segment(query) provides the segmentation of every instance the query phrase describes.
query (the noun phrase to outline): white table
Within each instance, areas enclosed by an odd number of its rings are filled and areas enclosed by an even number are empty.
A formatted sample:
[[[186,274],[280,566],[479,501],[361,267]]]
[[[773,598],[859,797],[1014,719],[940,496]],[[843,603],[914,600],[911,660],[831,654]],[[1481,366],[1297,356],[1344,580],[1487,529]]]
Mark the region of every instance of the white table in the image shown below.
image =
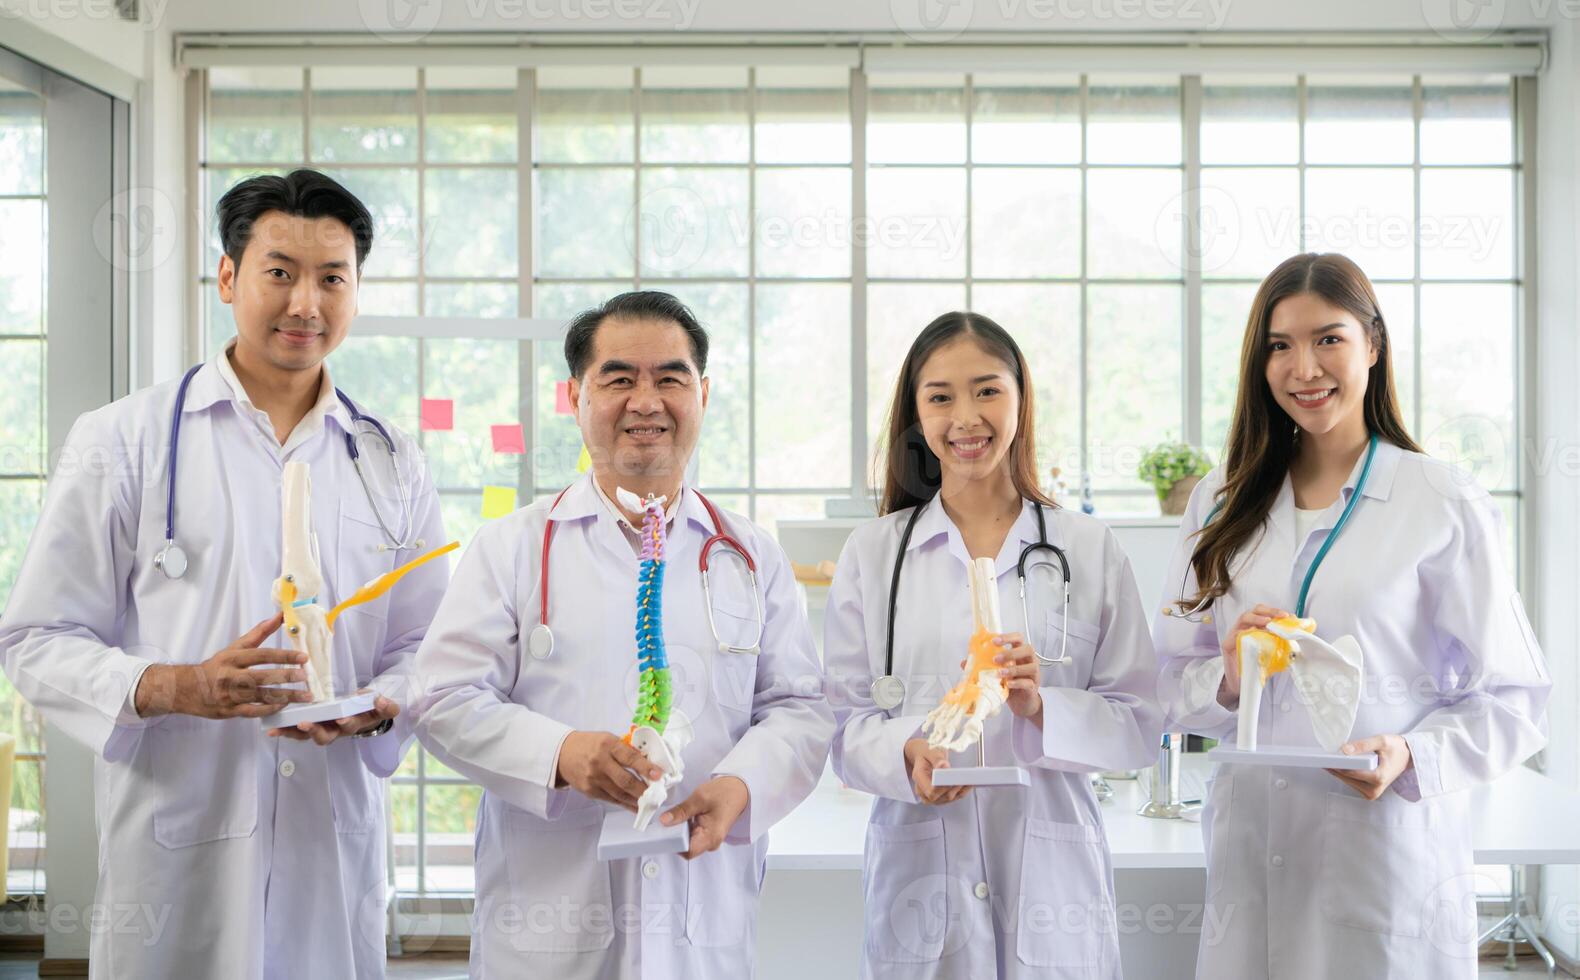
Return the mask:
[[[759,978],[855,977],[861,948],[863,915],[860,874],[870,796],[842,787],[829,770],[804,805],[771,831],[767,876],[759,920]],[[1116,898],[1120,906],[1121,948],[1126,975],[1154,978],[1189,977],[1194,964],[1195,936],[1188,923],[1205,890],[1205,859],[1199,823],[1145,818],[1135,812],[1147,798],[1144,780],[1111,780],[1115,795],[1101,806],[1116,873]],[[1580,863],[1580,796],[1537,772],[1522,767],[1472,795],[1476,863],[1484,865]],[[1177,915],[1181,928],[1169,930],[1125,929],[1126,913],[1155,914]],[[1208,765],[1200,753],[1186,757],[1186,770],[1201,775]]]

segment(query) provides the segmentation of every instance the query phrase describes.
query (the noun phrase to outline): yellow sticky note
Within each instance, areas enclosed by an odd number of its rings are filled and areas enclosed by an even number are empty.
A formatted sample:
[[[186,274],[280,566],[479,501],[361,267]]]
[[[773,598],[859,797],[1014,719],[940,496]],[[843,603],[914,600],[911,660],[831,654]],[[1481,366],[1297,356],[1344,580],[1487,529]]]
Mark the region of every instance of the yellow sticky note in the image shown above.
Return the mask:
[[[592,462],[587,447],[584,445],[581,450],[576,467],[577,473],[587,473],[591,468]]]
[[[516,507],[517,492],[515,488],[499,486],[485,486],[483,490],[482,507],[482,515],[484,519],[493,519],[504,516],[512,512]]]

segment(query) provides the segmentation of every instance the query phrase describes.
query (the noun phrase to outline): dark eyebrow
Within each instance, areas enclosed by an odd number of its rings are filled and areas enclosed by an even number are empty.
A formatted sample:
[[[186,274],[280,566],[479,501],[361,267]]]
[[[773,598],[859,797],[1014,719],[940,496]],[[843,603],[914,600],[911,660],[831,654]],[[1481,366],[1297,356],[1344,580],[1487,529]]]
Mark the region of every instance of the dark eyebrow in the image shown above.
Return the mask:
[[[1314,334],[1323,334],[1337,329],[1341,329],[1349,325],[1341,322],[1333,322],[1316,329]],[[1289,340],[1289,335],[1278,332],[1269,332],[1269,339]]]
[[[657,373],[681,373],[689,376],[693,374],[691,366],[686,360],[676,359],[659,365],[657,369]]]
[[[264,257],[297,265],[296,259],[277,250],[270,250]],[[349,268],[349,263],[343,260],[334,260],[319,264],[319,269],[344,269]]]
[[[627,362],[616,360],[607,360],[599,368],[599,374],[626,373],[634,373],[636,369],[634,366]]]
[[[971,384],[976,385],[988,381],[1001,379],[1002,375],[998,373],[994,373],[976,377],[971,380]],[[924,383],[922,388],[946,388],[951,386],[949,382],[936,380]]]

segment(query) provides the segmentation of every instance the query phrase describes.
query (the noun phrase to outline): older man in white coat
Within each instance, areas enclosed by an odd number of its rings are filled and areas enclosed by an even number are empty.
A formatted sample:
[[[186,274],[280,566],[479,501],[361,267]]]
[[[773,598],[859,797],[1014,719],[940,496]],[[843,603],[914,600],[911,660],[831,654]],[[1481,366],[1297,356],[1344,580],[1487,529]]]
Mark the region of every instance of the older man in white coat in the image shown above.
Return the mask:
[[[382,488],[365,494],[346,442],[359,425],[331,382],[323,359],[344,339],[355,314],[358,275],[372,241],[372,220],[361,202],[322,173],[244,180],[217,206],[225,254],[217,272],[221,297],[234,308],[238,338],[182,380],[150,387],[81,417],[70,434],[0,625],[0,651],[8,678],[56,726],[94,751],[99,857],[96,903],[112,909],[111,919],[91,936],[90,976],[106,978],[229,978],[235,980],[383,977],[385,854],[382,777],[394,772],[409,741],[409,717],[397,717],[407,667],[444,589],[444,564],[423,565],[381,600],[349,609],[336,624],[333,661],[337,691],[371,687],[382,694],[367,714],[267,734],[258,719],[311,696],[300,688],[303,654],[263,646],[281,625],[270,595],[281,561],[281,483],[286,462],[307,463],[314,486],[312,505],[326,605],[418,553],[420,540],[387,541],[379,519],[408,526],[395,532],[439,544],[442,533],[436,493],[419,471],[403,521]],[[383,423],[400,450],[417,457],[410,439]]]
[[[765,868],[766,831],[801,801],[818,782],[834,727],[808,626],[799,607],[789,561],[770,536],[740,516],[720,512],[682,480],[708,402],[707,335],[683,303],[662,292],[625,293],[572,322],[565,345],[577,420],[593,458],[593,471],[562,493],[481,528],[461,563],[418,655],[417,670],[429,688],[419,708],[418,735],[440,760],[485,787],[478,815],[472,977],[549,977],[570,980],[617,977],[738,978],[752,973],[757,899]],[[695,735],[683,753],[684,780],[671,791],[662,824],[690,820],[690,849],[686,853],[600,862],[595,851],[608,804],[630,809],[656,770],[619,738],[632,720],[638,669],[635,627],[640,517],[616,503],[620,489],[667,498],[667,574],[663,586],[663,638],[674,679],[674,706],[691,720]],[[737,558],[719,543],[712,548],[712,622],[699,573],[699,553],[719,530],[732,535],[757,563],[757,597]],[[760,609],[763,627],[759,652],[728,652],[720,646],[750,647]],[[531,639],[547,615],[553,649]]]

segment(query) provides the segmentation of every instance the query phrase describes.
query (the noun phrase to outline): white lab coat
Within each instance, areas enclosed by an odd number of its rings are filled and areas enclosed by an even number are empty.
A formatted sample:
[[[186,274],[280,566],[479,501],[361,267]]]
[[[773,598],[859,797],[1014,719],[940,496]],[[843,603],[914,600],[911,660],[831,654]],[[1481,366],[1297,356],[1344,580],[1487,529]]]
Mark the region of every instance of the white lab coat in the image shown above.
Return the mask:
[[[1091,516],[1045,506],[1048,540],[1064,550],[1071,566],[1070,622],[1063,621],[1061,576],[1044,550],[1027,561],[1029,624],[1023,622],[1016,571],[1017,558],[1039,535],[1029,501],[995,558],[1004,631],[1022,631],[1037,652],[1056,658],[1068,629],[1067,663],[1042,667],[1043,729],[1003,708],[985,727],[986,764],[1024,766],[1031,776],[1030,788],[976,788],[956,802],[935,807],[918,802],[902,752],[928,713],[958,680],[973,626],[967,572],[969,557],[959,532],[935,498],[917,520],[902,570],[895,618],[894,671],[907,685],[904,704],[890,713],[875,707],[870,682],[884,671],[890,581],[909,508],[861,526],[847,540],[829,593],[824,646],[829,689],[840,725],[831,754],[835,771],[847,785],[875,795],[866,838],[864,868],[866,922],[862,976],[877,978],[1119,978],[1120,972],[1111,859],[1089,773],[1146,766],[1156,760],[1162,718],[1154,700],[1155,656],[1130,564],[1109,529]],[[952,755],[953,766],[980,765],[977,749]]]
[[[530,658],[528,636],[540,620],[541,558],[548,499],[483,526],[466,552],[418,655],[417,670],[429,686],[418,717],[418,736],[436,758],[484,787],[476,826],[476,904],[472,923],[471,976],[482,978],[740,978],[753,970],[757,900],[765,868],[768,830],[812,791],[823,767],[834,722],[821,690],[821,673],[788,561],[772,537],[743,518],[720,511],[729,530],[755,558],[765,621],[760,656],[719,652],[707,622],[698,567],[700,547],[715,530],[695,491],[685,491],[669,528],[663,599],[663,631],[677,707],[692,720],[696,736],[683,753],[685,779],[669,793],[668,810],[714,774],[738,775],[750,790],[750,804],[720,849],[689,862],[676,855],[599,863],[595,853],[605,806],[571,789],[551,789],[560,743],[572,729],[626,733],[633,714],[638,671],[634,634],[638,557],[588,475],[572,485],[554,509],[548,616],[556,647],[548,659]],[[724,642],[747,644],[755,632],[754,606],[743,566],[717,545],[711,553],[715,617]]]
[[[172,582],[152,564],[165,539],[169,428],[178,382],[152,386],[80,417],[71,431],[0,625],[0,654],[11,683],[65,733],[94,750],[99,864],[96,901],[113,909],[141,909],[127,928],[96,931],[91,938],[90,972],[93,977],[376,978],[384,976],[385,806],[382,779],[396,768],[410,739],[409,717],[383,736],[328,745],[269,738],[256,719],[207,720],[178,714],[140,720],[128,707],[129,686],[145,664],[200,663],[274,612],[270,585],[280,571],[282,467],[289,459],[309,463],[326,606],[416,553],[376,550],[383,539],[344,445],[350,415],[338,403],[281,447],[263,413],[236,400],[215,361],[199,369],[188,390],[180,432],[175,537],[191,562],[185,576]],[[405,702],[404,674],[448,578],[443,562],[432,562],[407,576],[383,599],[348,610],[335,624],[336,691],[371,686]],[[415,491],[417,526],[431,548],[443,542],[438,500],[425,475]],[[289,648],[282,630],[264,645]],[[391,429],[403,448],[416,451],[411,440]]]
[[[1196,973],[1201,978],[1474,977],[1475,903],[1466,788],[1493,780],[1543,747],[1550,678],[1504,558],[1501,513],[1489,495],[1452,466],[1382,441],[1362,497],[1313,579],[1305,611],[1325,640],[1353,634],[1366,659],[1361,702],[1351,738],[1402,733],[1415,762],[1380,799],[1370,802],[1321,769],[1218,766],[1203,818],[1209,912],[1223,927],[1204,931]],[[1323,513],[1305,541],[1295,541],[1294,493],[1286,476],[1261,537],[1232,563],[1233,587],[1213,608],[1211,624],[1198,624],[1160,615],[1153,628],[1162,664],[1159,688],[1173,725],[1232,742],[1237,718],[1214,697],[1222,675],[1221,639],[1244,611],[1261,602],[1294,612],[1301,580],[1357,485],[1363,454],[1336,502]],[[1272,677],[1260,713],[1258,743],[1316,746],[1312,731],[1288,672]],[[1223,477],[1216,469],[1197,486],[1184,517],[1163,604],[1195,593],[1187,558]]]

